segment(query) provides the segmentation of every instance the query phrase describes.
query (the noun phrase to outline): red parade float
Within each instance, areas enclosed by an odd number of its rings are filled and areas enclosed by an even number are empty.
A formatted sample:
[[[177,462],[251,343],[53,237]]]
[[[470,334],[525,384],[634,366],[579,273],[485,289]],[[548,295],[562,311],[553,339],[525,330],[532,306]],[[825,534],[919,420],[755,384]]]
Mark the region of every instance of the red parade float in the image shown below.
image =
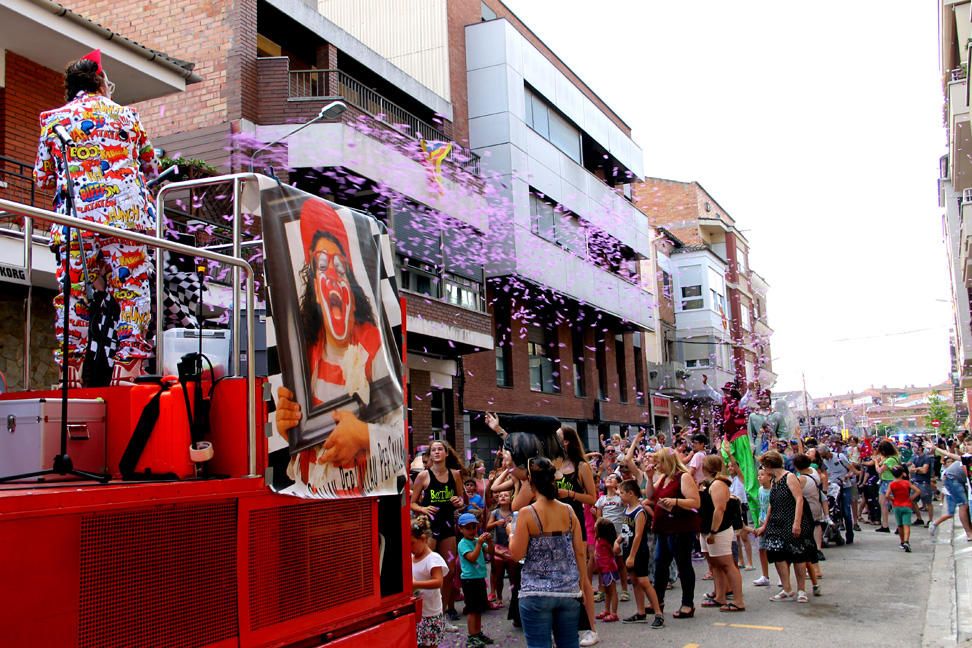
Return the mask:
[[[269,445],[273,422],[272,377],[257,375],[254,270],[241,256],[241,194],[269,179],[248,173],[170,184],[158,195],[159,230],[154,237],[98,225],[2,199],[0,209],[24,218],[26,276],[30,277],[32,230],[49,221],[154,247],[161,288],[161,251],[209,260],[232,268],[231,350],[225,377],[201,370],[196,384],[169,375],[128,386],[70,389],[66,430],[67,467],[60,457],[61,389],[33,390],[0,394],[0,478],[53,468],[48,476],[0,482],[0,574],[5,585],[0,593],[0,623],[4,645],[29,646],[223,647],[236,646],[361,646],[373,641],[389,646],[414,646],[416,604],[412,592],[408,535],[409,513],[404,490],[404,426],[400,426],[403,470],[393,469],[396,488],[371,494],[360,484],[331,499],[307,499],[274,492],[273,483],[281,477],[270,452],[289,452]],[[230,255],[167,240],[162,230],[165,195],[180,188],[227,184],[233,193],[233,245]],[[195,430],[191,413],[208,405],[208,430]],[[81,480],[64,473],[70,468],[105,477]],[[157,345],[162,351],[162,322],[157,322]]]

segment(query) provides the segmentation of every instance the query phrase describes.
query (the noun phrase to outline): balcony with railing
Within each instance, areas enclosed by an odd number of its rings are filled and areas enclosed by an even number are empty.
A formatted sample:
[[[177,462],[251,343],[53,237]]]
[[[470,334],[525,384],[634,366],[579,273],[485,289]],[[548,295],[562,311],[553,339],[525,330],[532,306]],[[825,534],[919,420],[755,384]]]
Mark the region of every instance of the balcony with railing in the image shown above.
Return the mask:
[[[414,148],[416,142],[425,141],[451,142],[452,146],[443,166],[446,171],[451,167],[476,177],[480,174],[480,157],[452,140],[451,124],[445,121],[433,123],[414,114],[380,92],[339,69],[322,69],[290,70],[287,57],[258,58],[258,74],[261,80],[258,110],[258,122],[262,125],[305,122],[315,117],[325,103],[338,99],[348,104],[349,109],[340,119],[345,122],[353,122],[365,117],[379,127],[370,133],[400,147]]]

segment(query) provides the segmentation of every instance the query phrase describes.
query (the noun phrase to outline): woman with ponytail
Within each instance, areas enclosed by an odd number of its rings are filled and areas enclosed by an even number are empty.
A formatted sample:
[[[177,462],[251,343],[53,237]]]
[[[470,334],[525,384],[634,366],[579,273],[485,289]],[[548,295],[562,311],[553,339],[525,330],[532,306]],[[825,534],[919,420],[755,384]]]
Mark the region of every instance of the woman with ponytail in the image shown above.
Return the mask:
[[[577,631],[579,618],[582,613],[581,596],[581,583],[587,581],[584,539],[581,534],[581,523],[571,507],[558,501],[558,491],[556,470],[552,462],[541,456],[527,461],[527,479],[536,500],[521,510],[510,544],[510,549],[513,560],[523,560],[519,598],[520,615],[528,648],[550,648],[552,633],[558,648],[579,648],[579,639]]]

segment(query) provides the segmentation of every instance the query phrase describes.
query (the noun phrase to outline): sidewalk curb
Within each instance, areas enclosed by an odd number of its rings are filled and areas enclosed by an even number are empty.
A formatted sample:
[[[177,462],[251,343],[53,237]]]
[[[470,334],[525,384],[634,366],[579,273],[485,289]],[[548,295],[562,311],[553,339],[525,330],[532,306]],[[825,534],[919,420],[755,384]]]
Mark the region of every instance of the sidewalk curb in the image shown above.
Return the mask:
[[[939,528],[937,536],[938,540],[934,545],[930,584],[922,640],[922,648],[951,648],[957,646],[958,629],[957,624],[957,608],[956,575],[952,537],[953,533],[952,521],[948,521]],[[947,542],[941,541],[947,538]]]
[[[922,648],[954,648],[958,646],[972,646],[972,627],[968,613],[972,608],[972,545],[966,541],[964,530],[960,525],[957,529],[952,520],[941,526],[939,538],[948,541],[935,542],[931,572],[931,580],[922,639]]]

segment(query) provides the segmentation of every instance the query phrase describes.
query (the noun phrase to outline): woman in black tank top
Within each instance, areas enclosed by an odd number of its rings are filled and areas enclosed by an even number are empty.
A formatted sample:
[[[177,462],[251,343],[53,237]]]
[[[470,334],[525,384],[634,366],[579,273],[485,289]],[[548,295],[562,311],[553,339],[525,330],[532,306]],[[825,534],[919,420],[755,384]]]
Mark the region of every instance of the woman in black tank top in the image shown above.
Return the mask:
[[[452,575],[458,573],[458,559],[455,526],[455,511],[465,505],[464,492],[458,487],[462,482],[461,471],[462,465],[455,451],[445,441],[437,440],[430,444],[430,467],[419,474],[412,487],[411,510],[415,513],[429,517],[432,533],[431,548],[442,556],[449,566],[450,575],[443,580],[442,595],[445,611],[453,621],[459,616],[454,608],[453,580]]]

